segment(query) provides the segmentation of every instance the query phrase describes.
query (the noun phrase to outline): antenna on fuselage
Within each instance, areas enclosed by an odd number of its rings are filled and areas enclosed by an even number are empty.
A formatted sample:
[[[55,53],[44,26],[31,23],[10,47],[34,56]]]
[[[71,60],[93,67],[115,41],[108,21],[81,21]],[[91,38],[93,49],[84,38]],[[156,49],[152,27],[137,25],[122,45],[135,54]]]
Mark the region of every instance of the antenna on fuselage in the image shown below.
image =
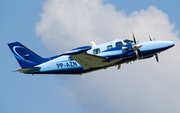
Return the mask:
[[[96,46],[95,42],[93,41],[91,41],[92,46]]]

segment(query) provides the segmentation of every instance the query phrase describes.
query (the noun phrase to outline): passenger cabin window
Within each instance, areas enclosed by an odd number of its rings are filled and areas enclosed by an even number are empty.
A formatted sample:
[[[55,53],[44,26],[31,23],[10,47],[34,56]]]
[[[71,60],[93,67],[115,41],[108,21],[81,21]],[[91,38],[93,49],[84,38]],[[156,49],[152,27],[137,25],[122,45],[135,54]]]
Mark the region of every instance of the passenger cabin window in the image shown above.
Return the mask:
[[[116,47],[121,46],[124,44],[120,41],[118,42],[116,42]]]
[[[93,50],[93,54],[97,54],[100,53],[100,49],[98,48]]]
[[[69,62],[70,61],[74,60],[70,55],[68,58]]]
[[[134,42],[130,40],[125,39],[127,40],[124,40],[124,43],[128,44],[132,44]]]
[[[112,45],[108,45],[107,48],[107,49],[111,49],[113,46]]]

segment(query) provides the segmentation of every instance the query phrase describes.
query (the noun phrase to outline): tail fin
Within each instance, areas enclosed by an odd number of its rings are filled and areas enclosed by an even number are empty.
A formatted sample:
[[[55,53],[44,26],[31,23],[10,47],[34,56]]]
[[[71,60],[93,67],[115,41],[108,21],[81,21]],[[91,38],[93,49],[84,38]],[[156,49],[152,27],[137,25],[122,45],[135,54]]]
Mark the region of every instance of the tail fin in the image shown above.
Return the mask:
[[[33,67],[44,62],[48,61],[48,59],[47,58],[43,58],[37,54],[26,47],[22,44],[18,42],[12,42],[14,43],[9,43],[8,45],[11,50],[13,54],[17,60],[19,64],[22,68],[28,68]]]

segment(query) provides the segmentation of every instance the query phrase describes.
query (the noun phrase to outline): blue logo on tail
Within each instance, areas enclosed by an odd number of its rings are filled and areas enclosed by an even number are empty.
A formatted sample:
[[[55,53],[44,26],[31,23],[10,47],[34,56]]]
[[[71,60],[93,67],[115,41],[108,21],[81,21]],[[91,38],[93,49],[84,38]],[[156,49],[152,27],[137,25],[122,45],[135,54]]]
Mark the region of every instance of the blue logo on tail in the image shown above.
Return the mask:
[[[38,55],[34,52],[23,45],[21,43],[17,42],[12,42],[14,43],[9,43],[8,45],[11,50],[13,53],[13,54],[17,60],[19,64],[22,68],[29,68],[33,67],[37,65],[45,62],[49,60],[46,58],[42,58],[42,57]]]

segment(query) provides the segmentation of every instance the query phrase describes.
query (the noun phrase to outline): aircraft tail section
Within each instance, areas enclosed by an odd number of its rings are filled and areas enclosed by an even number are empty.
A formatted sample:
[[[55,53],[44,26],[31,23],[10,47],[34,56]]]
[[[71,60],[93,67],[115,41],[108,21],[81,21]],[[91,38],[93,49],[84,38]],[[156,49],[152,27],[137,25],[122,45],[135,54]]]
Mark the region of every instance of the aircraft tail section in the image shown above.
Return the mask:
[[[27,47],[22,44],[18,42],[12,42],[14,43],[9,43],[8,45],[11,50],[13,54],[17,60],[19,64],[22,68],[29,68],[33,67],[37,65],[45,62],[49,60],[47,58],[43,58],[31,50],[27,48]]]

